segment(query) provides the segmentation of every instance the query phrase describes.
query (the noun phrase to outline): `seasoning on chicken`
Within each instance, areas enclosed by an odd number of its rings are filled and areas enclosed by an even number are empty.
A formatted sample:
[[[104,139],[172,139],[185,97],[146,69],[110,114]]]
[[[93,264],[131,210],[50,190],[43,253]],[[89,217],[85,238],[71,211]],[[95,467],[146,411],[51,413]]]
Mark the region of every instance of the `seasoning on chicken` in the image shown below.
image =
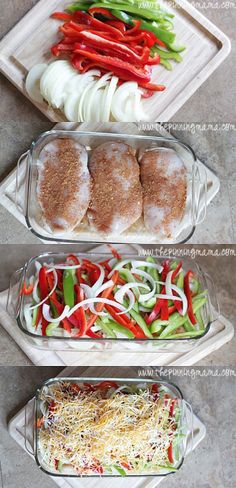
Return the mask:
[[[58,138],[49,143],[42,149],[38,164],[38,180],[37,193],[39,202],[43,212],[43,216],[47,224],[50,228],[52,232],[67,232],[73,230],[81,221],[85,215],[89,204],[90,196],[90,177],[88,169],[88,158],[86,149],[81,145],[72,139]]]
[[[94,149],[89,164],[89,168],[92,179],[91,202],[88,212],[88,217],[91,227],[98,232],[110,234],[114,233],[119,234],[126,230],[140,218],[142,213],[142,190],[140,180],[140,168],[135,156],[135,150],[127,144],[120,142],[107,142]]]
[[[143,189],[143,202],[144,224],[148,230],[159,235],[163,238],[170,239],[177,231],[184,214],[186,205],[187,185],[187,173],[184,164],[174,150],[167,148],[154,148],[156,149],[147,150],[143,155],[140,162],[141,176],[141,181]]]

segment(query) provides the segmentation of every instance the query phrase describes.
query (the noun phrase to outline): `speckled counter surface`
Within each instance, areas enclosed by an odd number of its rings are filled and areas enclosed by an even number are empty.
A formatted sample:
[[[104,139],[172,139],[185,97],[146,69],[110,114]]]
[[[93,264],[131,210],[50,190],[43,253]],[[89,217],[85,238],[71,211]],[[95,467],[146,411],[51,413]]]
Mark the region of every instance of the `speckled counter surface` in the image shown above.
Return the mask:
[[[236,388],[235,377],[199,377],[192,379],[187,376],[181,376],[171,375],[170,380],[179,386],[184,396],[191,404],[195,413],[207,427],[207,434],[205,438],[193,453],[188,457],[179,473],[167,477],[159,486],[167,488],[235,488],[236,484],[235,464],[236,446],[236,435],[233,405],[235,400]],[[6,368],[0,367],[0,453],[4,488],[34,488],[38,487],[51,488],[57,486],[46,475],[39,470],[37,466],[9,435],[7,429],[7,421],[24,406],[27,401],[33,396],[36,388],[45,380],[58,374],[59,368]],[[113,368],[90,368],[85,371],[82,367],[79,374],[83,376],[124,376],[137,377],[137,369]],[[80,485],[83,487],[83,480]]]
[[[236,262],[235,257],[224,257],[202,256],[196,258],[198,262],[202,267],[213,278],[220,306],[221,313],[235,325],[235,300],[236,278]],[[9,286],[9,281],[11,276],[14,271],[22,266],[31,257],[36,256],[42,252],[49,251],[59,252],[59,250],[71,252],[72,251],[83,252],[92,246],[76,246],[76,248],[72,246],[46,246],[42,245],[10,245],[12,246],[2,245],[0,248],[0,267],[1,271],[0,278],[0,292]],[[26,365],[31,363],[28,359],[2,327],[0,327],[1,355],[0,360],[0,364],[5,365]],[[201,365],[236,365],[236,336],[230,342],[217,351],[201,361]],[[207,246],[198,246],[193,248],[203,251],[209,249]],[[210,249],[221,251],[225,246],[214,246]],[[185,246],[186,248],[190,249],[190,246]]]

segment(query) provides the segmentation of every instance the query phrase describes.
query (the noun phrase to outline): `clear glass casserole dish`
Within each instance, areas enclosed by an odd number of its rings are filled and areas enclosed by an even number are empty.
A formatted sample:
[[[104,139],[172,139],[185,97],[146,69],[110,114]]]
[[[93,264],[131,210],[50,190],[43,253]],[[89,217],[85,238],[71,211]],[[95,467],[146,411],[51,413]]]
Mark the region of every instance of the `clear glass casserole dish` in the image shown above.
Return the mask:
[[[55,242],[73,243],[78,242],[94,242],[141,243],[185,243],[193,235],[196,225],[204,220],[206,212],[207,178],[200,175],[196,156],[192,148],[175,139],[162,137],[92,132],[54,130],[42,134],[31,146],[27,159],[27,168],[25,188],[24,211],[27,226],[35,235],[44,240]],[[144,225],[143,217],[121,234],[113,233],[108,235],[100,234],[91,228],[85,216],[81,222],[73,231],[52,233],[44,220],[42,209],[38,201],[37,193],[38,173],[40,162],[40,154],[45,145],[59,138],[70,138],[84,146],[90,156],[92,150],[105,142],[117,141],[126,143],[136,150],[137,159],[148,149],[161,148],[171,148],[182,161],[186,169],[187,185],[186,200],[182,218],[179,225],[174,229],[171,238],[165,238],[160,234],[158,235],[147,230]]]
[[[187,450],[191,452],[193,435],[193,414],[191,406],[184,400],[181,392],[178,387],[171,383],[160,380],[155,381],[150,379],[141,380],[136,378],[119,378],[61,377],[47,380],[36,392],[34,400],[29,402],[25,410],[25,445],[29,453],[34,456],[39,468],[48,475],[62,477],[119,477],[124,475],[128,477],[165,476],[176,473],[182,466]],[[113,400],[117,390],[124,391],[124,398],[131,394],[134,403],[135,395],[144,394],[144,401],[153,402],[153,408],[159,402],[165,419],[164,423],[167,427],[158,426],[157,431],[153,430],[152,439],[158,450],[159,438],[165,445],[165,452],[160,454],[166,458],[168,454],[166,465],[156,465],[152,468],[149,461],[146,469],[136,471],[125,466],[121,471],[104,467],[103,470],[90,469],[88,473],[78,473],[74,462],[70,465],[64,461],[52,459],[51,457],[55,452],[53,441],[44,443],[44,435],[55,438],[55,432],[50,434],[50,428],[58,429],[57,424],[53,425],[58,406],[63,408],[63,397],[65,397],[72,413],[78,406],[80,391],[86,392],[90,398],[90,403],[94,401],[92,394],[95,392],[95,403],[96,401],[96,393],[99,389],[103,390],[100,397],[107,399],[113,394]],[[80,424],[80,420],[76,418],[67,428],[69,439],[64,436],[64,442],[71,442],[74,426],[77,422],[77,436],[83,428]],[[171,463],[168,449],[170,433],[166,434],[165,429],[172,428]],[[63,421],[66,410],[62,409],[56,423]],[[149,430],[154,418],[148,415],[150,422],[144,435],[149,435]],[[120,407],[122,409],[126,402],[123,398]],[[115,428],[120,430],[120,419]],[[128,410],[128,414],[134,417],[133,413]],[[102,460],[96,459],[99,466]],[[82,435],[80,443],[84,442]],[[87,465],[82,458],[81,462]],[[60,400],[58,404],[59,394]],[[125,434],[121,432],[121,436]]]
[[[219,314],[219,308],[217,298],[212,279],[200,267],[195,261],[185,257],[181,259],[183,269],[187,272],[190,268],[200,283],[201,290],[208,290],[205,301],[201,310],[204,327],[196,337],[169,338],[147,338],[143,339],[118,337],[114,338],[106,337],[99,338],[85,337],[74,337],[66,335],[62,336],[58,336],[52,331],[50,336],[41,335],[32,328],[28,327],[24,312],[24,308],[29,302],[28,296],[20,294],[24,283],[29,281],[32,275],[35,275],[35,269],[38,269],[39,264],[49,266],[65,262],[68,253],[44,253],[28,261],[23,268],[15,272],[11,280],[8,297],[7,309],[10,314],[16,321],[18,327],[29,343],[33,346],[41,349],[54,350],[76,351],[132,352],[175,353],[188,351],[199,345],[203,339],[209,332],[212,324],[217,318]],[[113,257],[111,254],[103,254],[87,253],[83,254],[75,253],[79,260],[88,259],[94,263],[102,262]],[[143,261],[143,259],[136,255],[126,254],[121,258],[137,261]],[[171,257],[169,261],[175,263],[175,258]],[[160,264],[165,260],[157,259]]]

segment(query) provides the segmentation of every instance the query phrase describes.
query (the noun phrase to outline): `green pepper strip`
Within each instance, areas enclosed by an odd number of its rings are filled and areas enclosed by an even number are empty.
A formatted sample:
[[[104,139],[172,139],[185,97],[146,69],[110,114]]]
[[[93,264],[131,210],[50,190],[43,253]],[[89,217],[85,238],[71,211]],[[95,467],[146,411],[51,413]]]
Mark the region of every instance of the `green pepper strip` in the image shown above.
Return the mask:
[[[141,315],[133,309],[129,311],[129,313],[131,316],[133,318],[143,331],[147,338],[148,337],[150,339],[154,338],[153,337],[152,333],[150,331],[145,321]],[[125,299],[123,303],[125,307],[128,307],[128,303]]]
[[[73,308],[75,304],[74,285],[74,275],[73,270],[68,270],[63,271],[63,289],[64,299],[65,305],[67,305],[71,308]]]
[[[154,33],[156,37],[162,41],[168,46],[172,43],[174,44],[175,39],[176,37],[175,33],[164,30],[159,28],[154,22],[150,22],[142,20],[141,21],[140,29],[150,31]],[[133,25],[135,19],[131,16],[127,15],[125,12],[114,10],[112,10],[111,13],[118,18],[124,22],[130,25]]]
[[[111,328],[109,323],[104,320],[103,321],[101,317],[100,319],[97,319],[96,322],[100,327],[104,333],[105,333],[107,337],[114,338],[116,338],[116,335]]]
[[[148,272],[152,277],[156,283],[156,293],[159,294],[160,292],[160,284],[156,282],[161,280],[158,272],[157,269],[153,268],[149,267],[151,268],[148,268]],[[155,265],[155,259],[150,256],[146,258],[146,261],[149,263],[154,263]],[[156,300],[155,301],[156,303]]]
[[[195,329],[195,331],[179,333],[177,334],[172,334],[168,336],[168,340],[171,339],[184,338],[188,338],[200,336],[202,335],[202,331],[200,330],[196,331]]]
[[[137,15],[146,19],[153,20],[162,20],[166,18],[167,17],[172,18],[175,16],[174,15],[168,12],[158,9],[159,10],[155,9],[150,10],[145,8],[143,9],[133,5],[121,4],[114,3],[110,2],[102,3],[103,2],[100,2],[92,4],[90,8],[100,8],[105,7],[109,9],[128,12],[132,14]]]
[[[156,320],[151,324],[151,328],[150,329],[153,334],[161,331],[164,328],[161,326],[168,326],[169,322],[170,321],[163,321],[159,319],[157,320]]]
[[[151,50],[151,54],[155,54],[157,53],[161,56],[161,60],[167,60],[169,59],[174,60],[179,63],[183,61],[183,59],[181,55],[177,52],[173,52],[165,51],[159,48],[154,46]]]
[[[173,331],[180,327],[184,325],[188,318],[187,314],[183,317],[178,314],[180,313],[175,313],[170,317],[169,322],[169,324],[160,335],[159,338],[165,338],[170,335]],[[194,313],[203,306],[206,302],[206,296],[205,298],[197,299],[197,297],[196,296],[194,300],[193,298],[193,309]]]
[[[110,329],[111,329],[116,332],[120,333],[126,336],[131,339],[134,339],[135,337],[135,335],[128,329],[127,329],[119,324],[113,321],[109,321],[109,325]]]

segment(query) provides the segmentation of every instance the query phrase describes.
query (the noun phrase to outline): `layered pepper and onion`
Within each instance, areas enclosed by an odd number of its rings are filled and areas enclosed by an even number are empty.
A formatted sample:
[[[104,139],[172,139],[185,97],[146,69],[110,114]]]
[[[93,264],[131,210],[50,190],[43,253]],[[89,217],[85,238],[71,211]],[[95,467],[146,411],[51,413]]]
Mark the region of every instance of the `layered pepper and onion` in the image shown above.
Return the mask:
[[[89,0],[75,3],[67,7],[66,11],[53,13],[51,18],[63,23],[58,27],[60,40],[51,47],[51,54],[59,60],[48,65],[42,64],[34,66],[26,81],[26,88],[29,94],[34,98],[35,94],[35,81],[39,82],[41,94],[46,101],[55,108],[63,110],[68,120],[73,121],[101,121],[116,120],[121,121],[144,120],[148,117],[142,106],[142,99],[150,97],[156,92],[163,92],[166,87],[162,84],[152,82],[152,67],[162,65],[168,70],[172,70],[173,66],[170,61],[178,63],[182,61],[181,53],[186,47],[177,43],[173,22],[174,14],[162,9],[157,1],[151,3],[151,8],[142,8],[141,0],[126,0],[117,2],[106,0],[95,3]],[[87,111],[87,105],[91,106],[91,97],[96,106],[96,112]],[[122,105],[122,111],[117,112],[116,105]]]
[[[39,410],[36,421],[38,458],[40,465],[50,473],[82,475],[113,475],[154,474],[175,471],[182,460],[181,449],[180,445],[186,435],[182,421],[182,405],[180,400],[172,395],[168,388],[156,383],[134,383],[120,384],[115,379],[94,383],[84,382],[84,383],[62,380],[43,387],[38,397],[39,405]]]
[[[113,248],[114,257],[97,262],[71,254],[61,263],[41,263],[35,261],[36,272],[22,287],[23,309],[26,329],[34,335],[73,338],[146,340],[187,339],[203,335],[206,327],[204,304],[207,300],[207,290],[202,290],[199,278],[189,269],[184,269],[181,262],[170,260],[164,260],[161,264],[151,257],[144,259],[124,258]]]

